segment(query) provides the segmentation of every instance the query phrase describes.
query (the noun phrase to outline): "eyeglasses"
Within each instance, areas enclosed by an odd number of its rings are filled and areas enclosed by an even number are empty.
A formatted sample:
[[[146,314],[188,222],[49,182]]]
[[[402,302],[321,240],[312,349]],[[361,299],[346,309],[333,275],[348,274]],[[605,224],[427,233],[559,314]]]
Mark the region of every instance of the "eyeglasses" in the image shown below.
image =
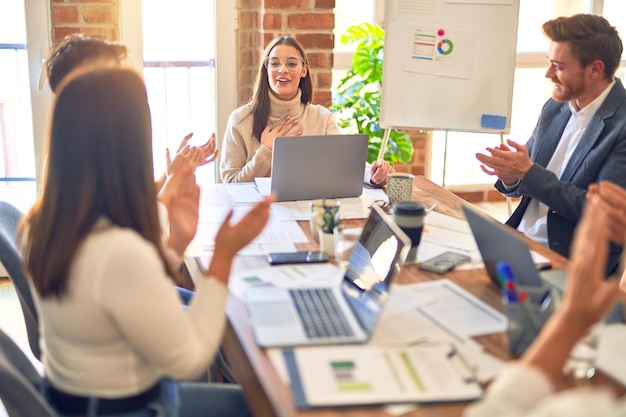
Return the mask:
[[[304,64],[304,60],[300,58],[292,57],[287,58],[283,59],[276,57],[267,57],[264,64],[267,69],[271,71],[276,71],[282,66],[280,65],[285,65],[289,71],[296,71],[300,66]]]

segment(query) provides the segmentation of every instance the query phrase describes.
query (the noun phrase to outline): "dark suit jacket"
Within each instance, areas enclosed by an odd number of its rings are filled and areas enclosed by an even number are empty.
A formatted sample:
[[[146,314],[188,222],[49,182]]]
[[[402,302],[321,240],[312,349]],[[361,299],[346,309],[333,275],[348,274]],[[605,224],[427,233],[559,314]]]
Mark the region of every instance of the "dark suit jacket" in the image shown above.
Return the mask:
[[[615,84],[587,127],[579,143],[560,178],[545,168],[549,162],[571,115],[568,103],[559,103],[550,98],[544,106],[532,135],[527,144],[530,157],[534,164],[524,178],[515,189],[507,191],[499,179],[495,185],[496,189],[510,197],[522,197],[522,201],[506,223],[516,229],[531,199],[535,198],[549,207],[547,219],[548,241],[551,249],[568,258],[575,228],[582,214],[588,186],[603,180],[608,180],[626,188],[626,90],[618,78]],[[607,267],[607,274],[617,266],[622,248],[612,244]]]

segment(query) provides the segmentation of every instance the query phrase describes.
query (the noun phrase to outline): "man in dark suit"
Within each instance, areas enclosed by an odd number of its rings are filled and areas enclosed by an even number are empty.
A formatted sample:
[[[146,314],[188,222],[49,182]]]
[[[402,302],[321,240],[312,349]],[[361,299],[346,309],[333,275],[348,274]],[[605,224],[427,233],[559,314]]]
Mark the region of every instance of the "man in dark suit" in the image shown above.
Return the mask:
[[[551,41],[548,52],[549,66],[545,74],[554,84],[552,96],[544,106],[530,140],[524,146],[508,139],[507,145],[487,149],[488,154],[476,154],[483,171],[498,178],[494,188],[509,197],[522,197],[520,204],[506,223],[568,258],[574,230],[582,213],[588,186],[603,180],[608,180],[626,188],[626,91],[620,80],[613,77],[620,63],[623,46],[616,29],[600,16],[579,14],[569,17],[561,17],[544,23],[543,31]],[[607,264],[607,274],[617,266],[622,248],[612,245]]]

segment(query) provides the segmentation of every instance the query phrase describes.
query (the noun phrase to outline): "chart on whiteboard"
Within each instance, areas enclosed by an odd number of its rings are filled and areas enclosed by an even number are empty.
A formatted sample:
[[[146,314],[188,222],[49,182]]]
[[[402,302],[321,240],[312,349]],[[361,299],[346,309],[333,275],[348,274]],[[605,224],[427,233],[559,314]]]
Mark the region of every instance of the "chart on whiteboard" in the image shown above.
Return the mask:
[[[473,63],[475,56],[475,33],[434,27],[412,26],[407,41],[409,45],[404,67],[406,71],[437,76],[471,79]]]

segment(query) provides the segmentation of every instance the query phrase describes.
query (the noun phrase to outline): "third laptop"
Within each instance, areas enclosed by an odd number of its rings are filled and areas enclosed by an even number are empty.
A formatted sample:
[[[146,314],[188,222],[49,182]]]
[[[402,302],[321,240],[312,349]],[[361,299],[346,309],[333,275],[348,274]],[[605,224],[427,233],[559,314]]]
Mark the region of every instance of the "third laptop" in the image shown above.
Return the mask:
[[[539,287],[548,285],[562,291],[565,285],[566,271],[554,270],[539,271],[532,258],[529,247],[524,240],[508,227],[463,204],[463,210],[473,234],[485,267],[490,278],[496,285],[501,286],[496,271],[496,263],[505,262],[509,264],[518,284],[523,287]]]

